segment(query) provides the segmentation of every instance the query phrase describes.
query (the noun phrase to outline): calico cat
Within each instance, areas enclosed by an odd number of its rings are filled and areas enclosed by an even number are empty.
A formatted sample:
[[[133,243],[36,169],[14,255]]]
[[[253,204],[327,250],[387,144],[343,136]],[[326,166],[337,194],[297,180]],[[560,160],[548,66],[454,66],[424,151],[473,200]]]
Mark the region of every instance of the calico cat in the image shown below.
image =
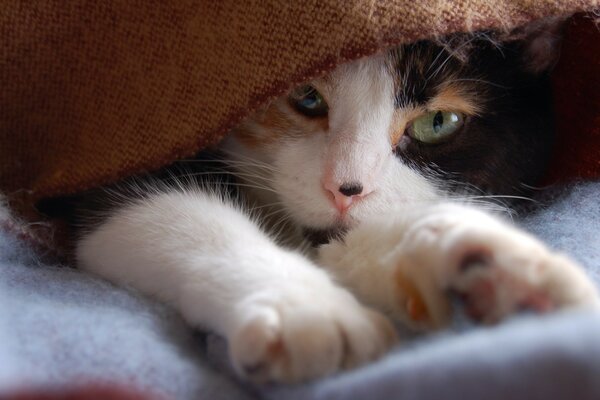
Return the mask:
[[[390,317],[416,328],[433,329],[446,325],[450,317],[450,292],[460,293],[472,318],[491,324],[525,307],[540,312],[572,306],[599,306],[597,290],[578,266],[488,211],[496,203],[486,201],[489,194],[519,196],[542,175],[554,134],[547,72],[554,62],[558,40],[555,27],[537,26],[515,40],[499,43],[488,33],[452,36],[445,40],[416,42],[340,66],[331,73],[304,85],[271,102],[230,132],[219,148],[225,168],[213,168],[217,161],[205,158],[168,168],[151,183],[131,180],[96,195],[95,204],[107,197],[112,210],[84,230],[76,249],[79,266],[119,284],[128,285],[174,306],[190,324],[221,333],[228,341],[231,361],[241,376],[257,381],[298,382],[369,362],[384,353],[396,340]],[[301,247],[304,239],[316,245]]]

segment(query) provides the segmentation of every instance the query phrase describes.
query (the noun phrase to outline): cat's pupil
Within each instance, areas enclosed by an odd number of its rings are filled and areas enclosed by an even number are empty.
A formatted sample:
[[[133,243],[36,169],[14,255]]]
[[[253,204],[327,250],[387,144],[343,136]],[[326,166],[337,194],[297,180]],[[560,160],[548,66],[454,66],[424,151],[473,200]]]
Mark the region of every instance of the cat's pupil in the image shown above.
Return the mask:
[[[307,108],[312,109],[316,108],[319,104],[319,99],[315,94],[314,92],[307,94],[300,102],[303,107]]]
[[[440,111],[438,111],[435,115],[433,119],[433,129],[435,133],[438,133],[442,128],[444,121],[443,113]]]

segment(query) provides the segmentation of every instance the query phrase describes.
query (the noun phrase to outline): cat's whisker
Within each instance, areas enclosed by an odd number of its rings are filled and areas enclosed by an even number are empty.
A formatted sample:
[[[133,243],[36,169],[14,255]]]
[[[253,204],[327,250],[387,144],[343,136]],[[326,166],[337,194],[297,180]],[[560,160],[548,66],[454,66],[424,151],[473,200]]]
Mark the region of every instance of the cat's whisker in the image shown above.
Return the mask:
[[[274,179],[257,173],[245,172],[220,171],[218,172],[196,172],[186,173],[176,176],[179,177],[187,177],[204,176],[227,175],[237,177],[242,177],[253,183],[257,183],[260,181],[267,183],[275,183]]]
[[[500,214],[508,216],[512,220],[516,214],[514,210],[509,207],[499,204],[495,204],[490,202],[486,202],[472,201],[473,202],[468,202],[463,205],[473,206],[481,210],[483,210],[493,214]]]
[[[280,240],[286,236],[281,234],[293,223],[290,213],[285,212],[278,221],[271,225],[269,230],[273,236],[278,240]]]
[[[452,196],[451,198],[454,200],[492,200],[497,199],[499,200],[503,199],[518,200],[522,200],[532,202],[537,202],[537,200],[529,197],[514,195],[466,195],[464,196]]]
[[[285,203],[280,201],[281,202],[275,202],[259,205],[261,206],[251,206],[250,205],[249,210],[259,210],[261,209],[285,205]]]
[[[269,220],[272,216],[282,213],[287,214],[285,213],[289,214],[289,212],[284,208],[277,208],[266,214],[262,216],[265,220]]]
[[[256,184],[243,183],[231,182],[225,182],[227,183],[222,183],[227,186],[240,187],[250,188],[267,191],[272,193],[279,194],[279,192],[269,187],[264,186]]]
[[[291,218],[287,210],[282,207],[277,207],[272,210],[266,214],[259,209],[260,208],[248,209],[247,211],[249,214],[256,222],[261,228],[265,232],[272,234],[274,230],[273,228],[275,224],[280,222],[281,218]],[[282,215],[274,222],[272,217],[278,214]]]
[[[285,239],[283,233],[286,229],[287,228],[290,221],[287,217],[282,217],[276,224],[271,227],[270,231],[272,236],[277,240],[282,241],[280,240]]]
[[[275,172],[279,171],[272,165],[247,156],[240,155],[227,150],[222,151],[227,155],[232,157],[231,161],[228,158],[227,162],[236,163],[245,163],[271,170]]]
[[[491,86],[503,89],[510,89],[510,87],[508,86],[502,85],[488,80],[476,78],[458,78],[450,80],[444,82],[446,83],[450,83],[469,82],[480,83]]]
[[[273,166],[269,164],[259,160],[255,158],[250,157],[246,155],[236,153],[232,151],[227,149],[222,149],[223,153],[229,156],[234,157],[236,157],[231,160],[238,161],[246,161],[263,165],[270,167],[272,167]]]
[[[267,171],[271,173],[279,172],[275,168],[266,164],[262,164],[252,163],[244,161],[237,161],[235,162],[227,162],[227,165],[236,169],[237,170],[245,170],[246,168],[250,168],[262,170]]]
[[[537,200],[527,197],[523,196],[511,195],[487,195],[483,196],[472,196],[469,198],[478,199],[506,199],[523,200],[533,202],[537,202]]]
[[[438,67],[433,73],[426,77],[425,82],[429,82],[429,81],[437,76],[445,67],[450,60],[454,57],[460,58],[458,55],[459,51],[463,49],[469,45],[475,40],[475,36],[471,36],[470,38],[466,40],[457,47],[453,48],[444,47],[448,54],[446,58]]]
[[[193,159],[179,160],[177,163],[192,164],[221,164],[224,166],[231,166],[237,168],[244,168],[248,167],[269,170],[267,171],[274,172],[278,171],[274,167],[268,164],[249,159],[248,161],[242,160],[233,160],[227,159],[221,160]]]
[[[477,34],[480,38],[482,37],[494,46],[502,56],[503,57],[505,57],[505,53],[504,53],[502,44],[497,40],[494,39],[489,35],[485,32],[480,32]]]
[[[250,188],[255,189],[262,190],[270,192],[277,194],[278,192],[275,190],[269,187],[257,184],[244,183],[234,182],[217,182],[218,185],[236,187]],[[207,182],[207,183],[211,183],[212,182]]]
[[[496,213],[508,215],[512,219],[517,213],[513,208],[497,199],[496,198],[497,202],[491,201],[495,199],[488,198],[486,199],[469,198],[460,199],[468,205],[477,206],[479,209],[483,209],[493,213]]]
[[[276,182],[274,179],[265,177],[260,175],[252,174],[247,174],[243,173],[241,174],[237,174],[237,176],[241,178],[242,182],[255,183],[259,184],[257,183],[264,184],[270,186],[274,185]]]
[[[521,182],[520,185],[522,187],[528,190],[537,191],[538,191],[546,190],[552,187],[552,185],[538,186],[529,185]]]
[[[453,36],[447,41],[442,40],[438,40],[438,42],[441,46],[441,48],[437,55],[430,64],[428,68],[428,69],[424,72],[429,73],[431,69],[438,61],[445,51],[447,51],[452,48],[451,44],[453,40],[459,39],[462,37],[460,36]],[[427,80],[429,80],[428,77]]]
[[[204,184],[216,183],[220,185],[230,186],[245,187],[258,189],[267,191],[277,193],[274,189],[270,187],[265,185],[261,185],[260,182],[254,181],[251,183],[229,182],[221,181],[216,182],[212,181],[208,181]],[[191,179],[192,177],[203,176],[215,176],[215,173],[209,172],[197,172],[193,173],[189,173],[173,176],[166,179],[166,181],[176,185],[182,190],[185,188],[181,182],[184,179]],[[228,172],[228,175],[238,176],[239,174]],[[190,181],[187,186],[195,182]],[[249,176],[256,177],[256,175],[247,175]]]

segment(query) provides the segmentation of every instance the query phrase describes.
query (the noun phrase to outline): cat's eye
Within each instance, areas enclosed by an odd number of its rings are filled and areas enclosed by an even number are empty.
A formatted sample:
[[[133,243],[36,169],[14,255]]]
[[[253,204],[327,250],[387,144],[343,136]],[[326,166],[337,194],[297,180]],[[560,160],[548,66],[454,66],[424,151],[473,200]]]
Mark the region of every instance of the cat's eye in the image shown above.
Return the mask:
[[[444,142],[458,132],[463,125],[465,117],[462,114],[448,111],[434,111],[425,114],[413,120],[408,129],[408,135],[412,138],[424,143],[431,144],[436,144]]]
[[[290,95],[290,101],[296,110],[305,115],[311,117],[322,117],[327,115],[328,111],[328,106],[322,95],[311,85],[304,85],[293,91]]]

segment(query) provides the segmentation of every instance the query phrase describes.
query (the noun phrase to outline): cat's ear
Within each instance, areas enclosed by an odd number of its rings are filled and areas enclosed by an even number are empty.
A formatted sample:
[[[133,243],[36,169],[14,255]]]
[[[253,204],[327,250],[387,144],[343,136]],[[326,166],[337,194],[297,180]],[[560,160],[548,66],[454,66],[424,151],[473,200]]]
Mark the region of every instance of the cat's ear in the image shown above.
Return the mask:
[[[536,74],[544,73],[551,70],[559,59],[561,44],[562,44],[563,30],[565,19],[564,17],[552,17],[538,20],[516,29],[510,35],[510,39],[519,42],[522,47],[522,58],[525,68],[530,72]]]

